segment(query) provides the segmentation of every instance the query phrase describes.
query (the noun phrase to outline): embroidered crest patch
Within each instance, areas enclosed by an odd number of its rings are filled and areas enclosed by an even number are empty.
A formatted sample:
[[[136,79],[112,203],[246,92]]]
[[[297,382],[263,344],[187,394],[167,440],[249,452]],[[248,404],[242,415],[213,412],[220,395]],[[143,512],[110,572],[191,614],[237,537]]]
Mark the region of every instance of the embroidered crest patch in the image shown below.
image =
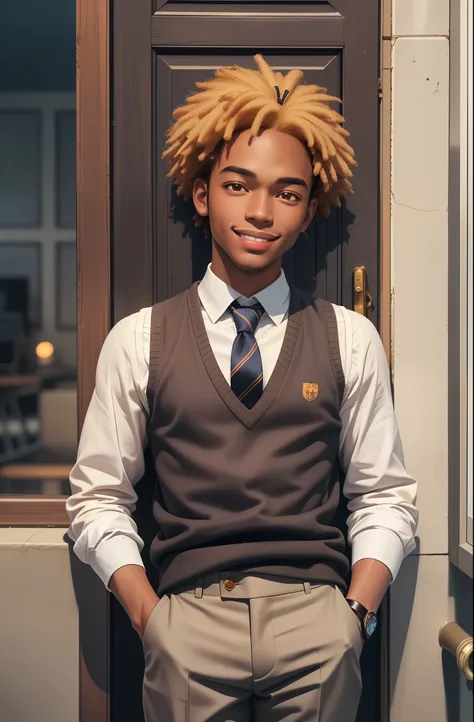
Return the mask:
[[[302,393],[304,398],[308,401],[313,401],[317,398],[319,390],[319,385],[315,383],[311,383],[305,382],[302,386]]]

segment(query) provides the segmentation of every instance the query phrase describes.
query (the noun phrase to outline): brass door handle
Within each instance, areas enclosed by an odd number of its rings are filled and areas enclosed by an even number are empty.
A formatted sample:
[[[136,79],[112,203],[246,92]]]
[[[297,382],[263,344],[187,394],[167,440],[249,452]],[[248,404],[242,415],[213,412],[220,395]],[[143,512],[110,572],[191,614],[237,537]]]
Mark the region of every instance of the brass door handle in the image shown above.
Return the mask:
[[[353,310],[365,316],[368,309],[372,308],[373,304],[373,300],[371,295],[367,289],[367,283],[366,270],[364,266],[359,266],[354,268],[353,277]]]
[[[440,628],[439,635],[439,646],[452,653],[456,658],[457,665],[460,672],[467,680],[473,681],[473,637],[469,635],[458,625],[454,622],[447,622]]]

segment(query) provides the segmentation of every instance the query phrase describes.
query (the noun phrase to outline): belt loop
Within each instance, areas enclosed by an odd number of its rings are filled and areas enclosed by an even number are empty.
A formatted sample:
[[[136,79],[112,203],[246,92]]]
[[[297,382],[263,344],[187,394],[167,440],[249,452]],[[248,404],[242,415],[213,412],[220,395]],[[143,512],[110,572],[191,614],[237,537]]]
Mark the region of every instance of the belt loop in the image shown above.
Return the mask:
[[[203,579],[199,577],[196,581],[196,585],[194,593],[196,598],[200,599],[203,595]]]
[[[311,591],[311,587],[310,582],[306,581],[302,583],[304,584],[303,585],[305,594],[309,594]]]

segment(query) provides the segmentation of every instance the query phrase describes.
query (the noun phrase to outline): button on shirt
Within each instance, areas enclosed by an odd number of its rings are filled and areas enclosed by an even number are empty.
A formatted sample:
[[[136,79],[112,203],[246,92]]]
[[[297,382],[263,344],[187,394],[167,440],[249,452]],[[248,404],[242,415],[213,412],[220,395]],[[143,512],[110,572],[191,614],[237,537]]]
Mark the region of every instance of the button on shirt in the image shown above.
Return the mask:
[[[131,516],[138,501],[134,486],[144,473],[144,449],[147,444],[146,426],[149,412],[146,393],[148,378],[151,308],[144,308],[117,323],[106,338],[98,361],[95,387],[82,430],[76,463],[70,473],[71,495],[65,505],[71,521],[68,533],[74,544],[74,551],[83,562],[90,564],[107,588],[111,577],[118,568],[128,564],[144,566],[141,555],[144,543]],[[341,358],[345,379],[345,389],[340,411],[342,424],[340,436],[339,455],[345,475],[342,493],[348,498],[348,540],[352,547],[352,565],[364,558],[376,559],[387,565],[394,580],[404,557],[416,548],[414,538],[418,516],[415,506],[416,484],[404,468],[403,454],[392,402],[388,365],[378,332],[367,318],[335,305]],[[232,300],[247,306],[259,302],[265,311],[255,333],[262,360],[264,387],[273,372],[285,334],[290,294],[290,290],[283,271],[275,282],[250,298],[244,297],[216,277],[209,266],[198,288],[204,322],[212,350],[222,373],[229,383],[231,350],[236,333],[234,322],[228,308]]]

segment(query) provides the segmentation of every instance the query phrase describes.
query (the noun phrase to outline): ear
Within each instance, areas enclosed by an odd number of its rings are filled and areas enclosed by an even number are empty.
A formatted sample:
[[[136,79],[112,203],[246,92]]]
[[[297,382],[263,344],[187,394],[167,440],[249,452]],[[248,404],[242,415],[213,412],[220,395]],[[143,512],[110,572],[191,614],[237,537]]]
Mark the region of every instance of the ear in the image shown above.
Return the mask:
[[[201,217],[205,217],[209,215],[208,200],[208,184],[205,180],[198,178],[194,181],[193,188],[193,202],[197,212]]]
[[[317,209],[317,198],[312,198],[309,203],[308,206],[303,224],[301,231],[304,233],[307,229],[312,220],[313,219]]]

